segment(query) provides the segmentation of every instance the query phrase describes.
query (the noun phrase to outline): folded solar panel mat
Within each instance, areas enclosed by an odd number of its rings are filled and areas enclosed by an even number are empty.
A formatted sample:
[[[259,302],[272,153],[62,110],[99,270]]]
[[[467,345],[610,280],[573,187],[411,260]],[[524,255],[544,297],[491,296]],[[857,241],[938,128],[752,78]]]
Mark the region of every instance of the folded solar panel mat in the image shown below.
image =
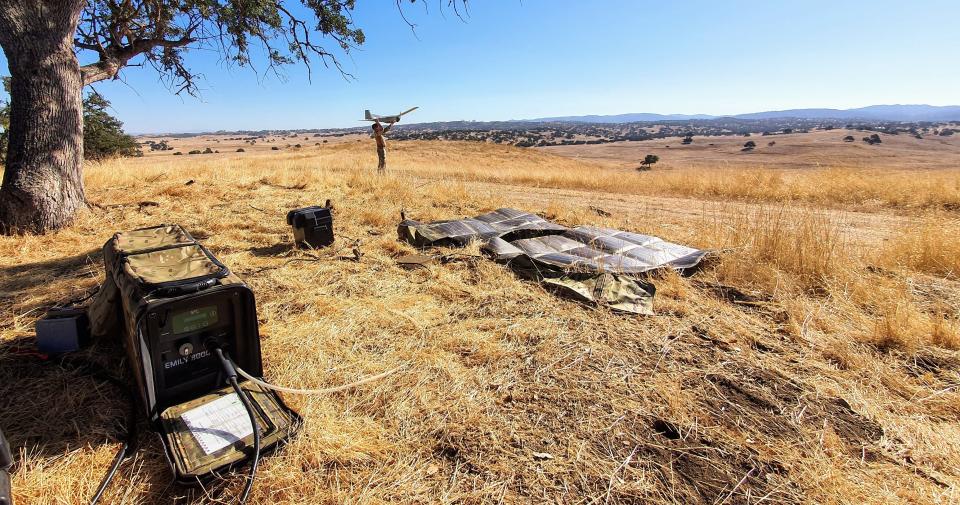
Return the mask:
[[[682,270],[696,267],[708,252],[665,241],[660,238],[613,229],[585,226],[569,229],[529,213],[513,209],[505,208],[469,219],[425,223],[409,220],[402,221],[398,229],[400,238],[418,247],[437,246],[464,246],[475,240],[483,241],[482,250],[497,261],[507,264],[520,275],[537,281],[561,295],[635,314],[652,314],[655,286],[645,279],[644,273],[663,268]]]
[[[578,272],[607,272],[621,274],[637,274],[662,268],[686,269],[697,265],[707,253],[700,250],[668,242],[656,237],[610,229],[585,226],[567,230],[563,234],[510,241],[491,240],[482,248],[498,261],[508,261],[521,256],[527,256],[543,264]]]
[[[506,263],[520,275],[537,281],[558,293],[582,301],[604,305],[616,310],[638,314],[653,314],[652,303],[656,287],[642,277],[644,273],[662,268],[687,269],[696,266],[707,253],[700,250],[668,242],[656,237],[609,229],[585,226],[567,230],[563,234],[508,241],[498,238],[490,239],[482,249],[497,261]]]
[[[462,247],[476,240],[485,241],[495,238],[510,240],[562,233],[568,229],[566,227],[550,222],[537,215],[510,208],[503,208],[471,218],[423,223],[413,220],[405,219],[398,226],[399,237],[417,247],[444,246]]]

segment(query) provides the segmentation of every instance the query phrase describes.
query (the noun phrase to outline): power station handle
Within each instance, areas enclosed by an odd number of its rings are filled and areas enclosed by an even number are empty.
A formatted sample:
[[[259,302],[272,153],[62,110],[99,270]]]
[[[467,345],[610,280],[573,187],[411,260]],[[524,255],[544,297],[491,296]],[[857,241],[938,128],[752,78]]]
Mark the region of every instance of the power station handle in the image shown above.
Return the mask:
[[[13,459],[10,450],[9,445],[0,430],[0,505],[12,505],[12,496],[10,478],[8,472],[13,463]]]

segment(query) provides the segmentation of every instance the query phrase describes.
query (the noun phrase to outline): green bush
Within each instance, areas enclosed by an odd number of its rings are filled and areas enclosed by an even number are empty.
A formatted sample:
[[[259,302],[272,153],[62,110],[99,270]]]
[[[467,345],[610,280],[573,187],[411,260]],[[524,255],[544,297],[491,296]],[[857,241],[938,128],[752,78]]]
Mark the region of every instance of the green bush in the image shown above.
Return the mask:
[[[84,158],[98,160],[121,156],[143,156],[139,145],[133,137],[123,132],[122,122],[110,115],[106,109],[111,106],[108,101],[96,92],[92,92],[83,100],[84,142]]]

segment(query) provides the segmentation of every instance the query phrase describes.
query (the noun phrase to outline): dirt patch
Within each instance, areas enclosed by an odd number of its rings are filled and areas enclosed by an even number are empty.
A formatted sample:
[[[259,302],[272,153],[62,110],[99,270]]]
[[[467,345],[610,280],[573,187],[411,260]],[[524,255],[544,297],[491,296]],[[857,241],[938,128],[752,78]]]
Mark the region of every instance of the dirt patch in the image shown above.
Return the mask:
[[[807,438],[827,429],[831,430],[843,441],[846,453],[862,457],[868,447],[874,447],[883,435],[883,429],[879,424],[862,416],[853,410],[849,403],[841,398],[823,398],[811,397],[807,392],[813,389],[790,380],[776,372],[755,368],[746,368],[737,375],[710,375],[706,377],[706,387],[701,388],[705,409],[712,414],[717,423],[731,429],[740,430],[783,439],[798,439]]]
[[[637,452],[642,454],[642,465],[662,486],[663,490],[670,490],[670,494],[659,497],[678,503],[751,503],[751,497],[767,496],[775,503],[801,503],[800,491],[788,481],[788,471],[779,462],[762,462],[755,453],[740,447],[734,447],[706,437],[693,440],[675,440],[656,445],[652,444],[643,446]],[[643,495],[630,498],[644,498]]]

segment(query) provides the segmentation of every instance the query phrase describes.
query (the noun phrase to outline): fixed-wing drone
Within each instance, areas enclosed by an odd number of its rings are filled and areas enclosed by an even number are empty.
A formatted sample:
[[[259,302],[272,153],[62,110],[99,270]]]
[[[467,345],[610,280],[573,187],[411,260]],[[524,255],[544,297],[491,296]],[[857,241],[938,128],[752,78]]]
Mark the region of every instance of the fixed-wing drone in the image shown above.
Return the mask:
[[[365,110],[365,116],[363,121],[378,121],[382,123],[386,123],[390,124],[400,122],[402,116],[411,112],[419,108],[418,107],[414,107],[410,109],[396,115],[384,116],[373,114],[368,110]]]

